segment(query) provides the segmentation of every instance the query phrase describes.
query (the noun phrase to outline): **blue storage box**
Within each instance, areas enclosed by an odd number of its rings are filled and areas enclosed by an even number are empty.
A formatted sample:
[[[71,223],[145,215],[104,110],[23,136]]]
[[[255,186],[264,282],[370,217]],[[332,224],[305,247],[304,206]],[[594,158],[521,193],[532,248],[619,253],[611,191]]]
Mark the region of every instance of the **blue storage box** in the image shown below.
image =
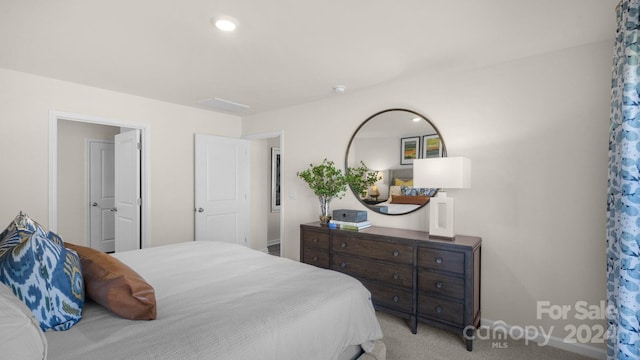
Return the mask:
[[[339,209],[337,210],[333,210],[332,220],[338,221],[353,222],[361,222],[367,220],[367,212],[360,210]]]

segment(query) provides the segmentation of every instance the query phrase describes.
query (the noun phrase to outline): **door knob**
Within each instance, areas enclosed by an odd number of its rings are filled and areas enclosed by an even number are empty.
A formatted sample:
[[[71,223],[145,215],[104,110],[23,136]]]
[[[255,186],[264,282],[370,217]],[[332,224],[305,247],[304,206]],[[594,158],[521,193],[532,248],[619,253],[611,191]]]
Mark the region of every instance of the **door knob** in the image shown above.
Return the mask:
[[[94,207],[98,206],[97,202],[94,202],[90,205]]]
[[[204,209],[203,208],[199,208],[196,210],[200,213],[204,212]]]

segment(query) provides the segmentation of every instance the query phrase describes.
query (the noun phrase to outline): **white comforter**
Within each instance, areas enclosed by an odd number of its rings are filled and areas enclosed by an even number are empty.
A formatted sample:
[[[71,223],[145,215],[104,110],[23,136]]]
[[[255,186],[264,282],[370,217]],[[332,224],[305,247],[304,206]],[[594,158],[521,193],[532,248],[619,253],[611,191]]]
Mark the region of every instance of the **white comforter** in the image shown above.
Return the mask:
[[[82,321],[66,332],[46,332],[49,345],[48,360],[66,359],[217,359],[232,360],[263,359],[284,360],[314,359],[323,360],[336,359],[346,346],[363,344],[383,337],[371,303],[369,292],[355,279],[334,271],[324,270],[282,258],[275,257],[232,244],[202,241],[192,242],[120,253],[114,255],[142,275],[156,290],[158,318],[152,321],[132,321],[119,318],[100,306],[92,303],[86,304]]]

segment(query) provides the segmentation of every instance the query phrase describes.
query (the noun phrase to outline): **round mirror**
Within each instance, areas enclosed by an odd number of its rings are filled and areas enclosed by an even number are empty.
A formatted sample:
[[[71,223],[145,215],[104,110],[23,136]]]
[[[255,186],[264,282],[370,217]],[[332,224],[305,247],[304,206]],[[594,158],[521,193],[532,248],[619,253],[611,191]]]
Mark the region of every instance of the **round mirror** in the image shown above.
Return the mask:
[[[393,215],[400,215],[410,213],[419,209],[427,204],[438,189],[419,189],[413,187],[413,160],[419,158],[439,157],[446,156],[446,147],[439,131],[425,116],[410,110],[402,109],[389,109],[377,113],[365,120],[356,130],[350,140],[345,158],[345,168],[352,168],[360,166],[362,162],[370,169],[378,172],[378,181],[364,192],[359,194],[353,193],[364,206],[371,210],[382,214]]]

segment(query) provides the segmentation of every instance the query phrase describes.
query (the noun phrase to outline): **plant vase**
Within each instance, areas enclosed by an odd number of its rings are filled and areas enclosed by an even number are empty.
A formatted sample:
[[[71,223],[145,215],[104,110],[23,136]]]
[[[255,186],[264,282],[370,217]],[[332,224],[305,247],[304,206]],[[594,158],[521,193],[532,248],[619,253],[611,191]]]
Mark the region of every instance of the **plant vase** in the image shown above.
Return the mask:
[[[330,203],[332,199],[332,197],[326,196],[322,195],[324,196],[318,196],[321,211],[320,220],[321,225],[328,225],[328,224],[332,217],[330,214]]]

